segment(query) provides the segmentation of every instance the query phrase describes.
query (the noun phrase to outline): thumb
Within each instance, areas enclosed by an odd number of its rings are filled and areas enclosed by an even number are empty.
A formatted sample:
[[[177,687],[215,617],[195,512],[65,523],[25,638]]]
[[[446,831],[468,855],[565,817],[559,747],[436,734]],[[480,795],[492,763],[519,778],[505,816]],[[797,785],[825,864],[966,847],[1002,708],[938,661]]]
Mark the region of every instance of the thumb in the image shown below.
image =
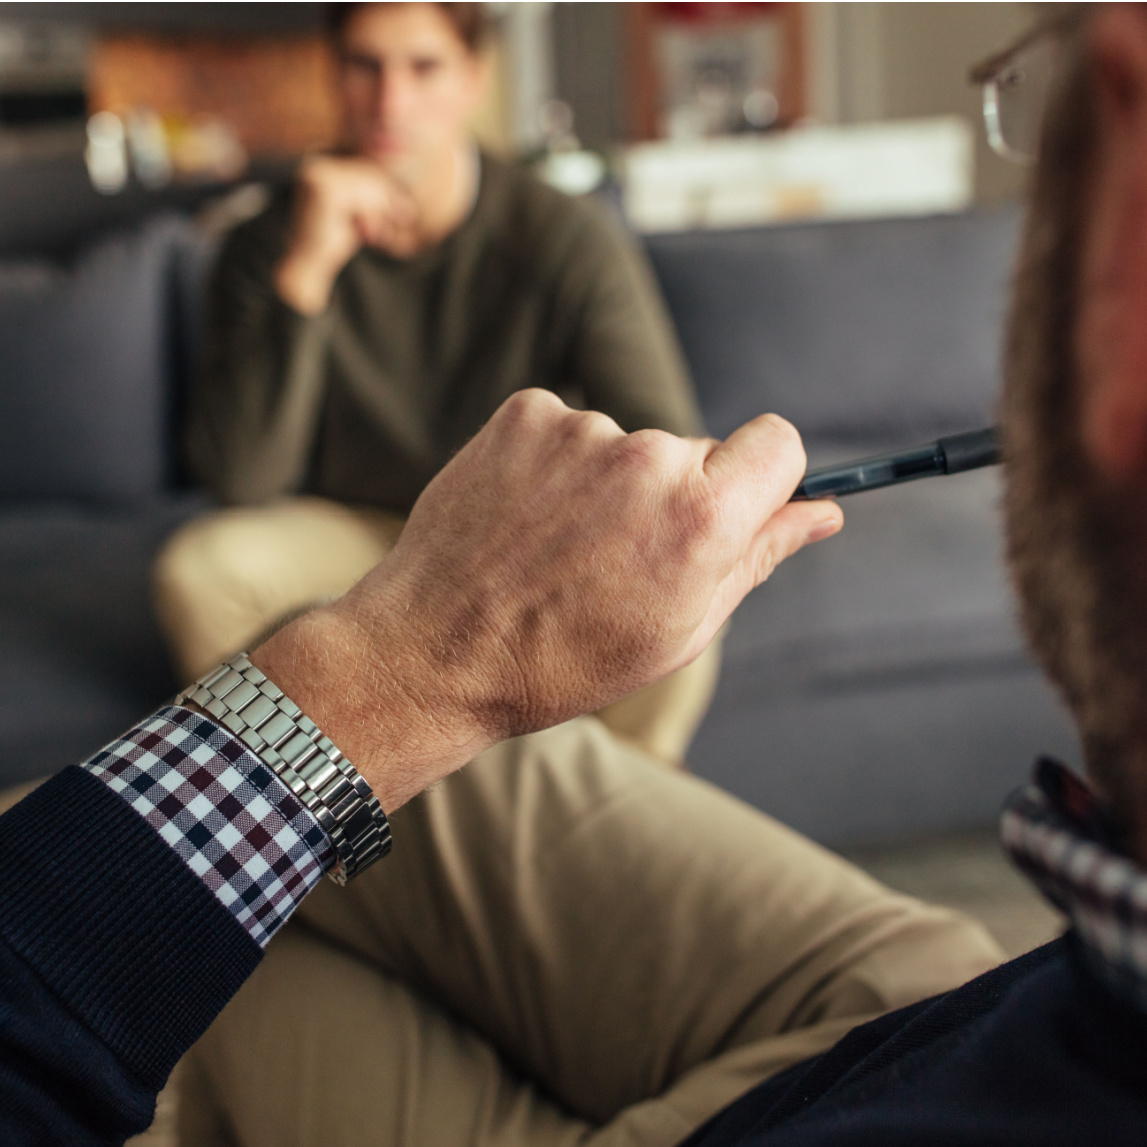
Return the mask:
[[[840,507],[832,501],[789,502],[772,516],[757,533],[734,567],[717,588],[705,618],[695,636],[693,657],[707,645],[748,593],[767,579],[781,563],[804,547],[832,536],[842,528],[844,520]]]
[[[835,501],[789,502],[768,520],[757,534],[732,573],[742,576],[747,584],[745,593],[765,581],[782,562],[808,545],[835,535],[844,525],[843,512]]]
[[[764,414],[739,427],[723,442],[717,443],[704,462],[706,475],[723,488],[733,487],[747,496],[746,507],[751,506],[758,523],[763,523],[786,503],[805,472],[806,458],[799,434],[792,424],[775,414]]]

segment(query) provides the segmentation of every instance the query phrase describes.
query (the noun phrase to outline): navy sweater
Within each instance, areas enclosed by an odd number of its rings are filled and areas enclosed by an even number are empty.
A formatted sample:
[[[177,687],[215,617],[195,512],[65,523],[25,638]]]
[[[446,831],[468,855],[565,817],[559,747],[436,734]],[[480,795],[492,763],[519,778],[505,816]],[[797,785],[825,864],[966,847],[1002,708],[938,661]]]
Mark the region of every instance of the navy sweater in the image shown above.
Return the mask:
[[[830,1051],[757,1087],[687,1140],[687,1147],[910,1147],[1048,1147],[1101,1144],[1105,1147],[1143,1147],[1147,1142],[1147,1017],[1113,997],[1088,974],[1069,935],[980,977],[957,990],[894,1013],[854,1030]]]
[[[89,773],[70,767],[0,818],[0,1141],[4,1144],[116,1144],[150,1124],[157,1092],[178,1060],[253,970],[261,954],[256,943],[141,817]],[[770,1080],[721,1113],[687,1141],[689,1147],[966,1145],[980,1147],[1101,1143],[1106,1147],[1147,1144],[1147,1019],[1091,980],[1069,939],[1055,942],[941,997],[889,1015],[854,1031],[828,1053]]]
[[[88,772],[73,766],[61,772],[0,818],[0,1143],[8,1147],[27,1144],[84,1145],[118,1143],[150,1125],[157,1095],[173,1067],[258,964],[261,948],[178,856],[126,802]]]

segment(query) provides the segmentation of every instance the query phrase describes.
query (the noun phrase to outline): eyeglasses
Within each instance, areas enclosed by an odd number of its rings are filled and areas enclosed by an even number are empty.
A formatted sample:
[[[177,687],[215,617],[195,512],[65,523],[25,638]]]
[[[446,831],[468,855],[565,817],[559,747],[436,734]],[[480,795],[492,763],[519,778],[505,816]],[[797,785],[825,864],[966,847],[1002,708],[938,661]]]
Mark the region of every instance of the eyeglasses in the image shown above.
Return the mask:
[[[1044,115],[1063,54],[1065,35],[1079,25],[1083,13],[1081,5],[1036,26],[1014,44],[972,68],[969,74],[970,81],[982,86],[983,111],[989,144],[996,153],[1013,162],[1032,165],[1036,159]]]

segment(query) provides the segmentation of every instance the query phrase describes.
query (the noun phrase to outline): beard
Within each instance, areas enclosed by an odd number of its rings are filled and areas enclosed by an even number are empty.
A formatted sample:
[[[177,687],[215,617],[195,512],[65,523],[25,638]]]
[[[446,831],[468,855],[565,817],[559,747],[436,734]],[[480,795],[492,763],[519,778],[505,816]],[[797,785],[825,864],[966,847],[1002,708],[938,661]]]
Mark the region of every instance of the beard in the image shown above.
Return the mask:
[[[1018,264],[1007,338],[1002,423],[1005,460],[1005,516],[1009,565],[1018,592],[1022,620],[1033,651],[1076,717],[1089,773],[1121,827],[1130,832],[1136,795],[1142,791],[1143,700],[1147,695],[1147,569],[1142,493],[1108,488],[1097,476],[1083,446],[1079,371],[1075,337],[1090,188],[1098,144],[1095,94],[1081,43],[1069,47],[1065,76],[1050,104]]]

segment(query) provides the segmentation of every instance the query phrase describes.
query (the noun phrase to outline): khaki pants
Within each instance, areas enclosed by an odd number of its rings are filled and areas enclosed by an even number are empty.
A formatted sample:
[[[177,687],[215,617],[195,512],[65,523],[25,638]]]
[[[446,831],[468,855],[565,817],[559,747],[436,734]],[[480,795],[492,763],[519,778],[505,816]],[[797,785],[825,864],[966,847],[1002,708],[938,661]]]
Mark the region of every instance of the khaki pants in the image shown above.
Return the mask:
[[[857,1023],[962,983],[1004,958],[987,933],[964,917],[891,892],[832,854],[702,781],[658,766],[589,717],[496,747],[394,816],[394,853],[345,890],[324,882],[270,946],[264,962],[183,1063],[181,1114],[182,1147],[573,1147],[669,1147],[757,1082],[830,1046]]]
[[[157,612],[181,674],[181,683],[189,682],[252,642],[284,616],[340,596],[392,550],[404,523],[398,516],[312,498],[292,498],[262,506],[225,509],[194,520],[173,535],[158,558],[154,577]],[[719,647],[715,642],[701,657],[681,671],[604,709],[599,715],[612,730],[665,761],[680,762],[710,702],[719,671]]]

